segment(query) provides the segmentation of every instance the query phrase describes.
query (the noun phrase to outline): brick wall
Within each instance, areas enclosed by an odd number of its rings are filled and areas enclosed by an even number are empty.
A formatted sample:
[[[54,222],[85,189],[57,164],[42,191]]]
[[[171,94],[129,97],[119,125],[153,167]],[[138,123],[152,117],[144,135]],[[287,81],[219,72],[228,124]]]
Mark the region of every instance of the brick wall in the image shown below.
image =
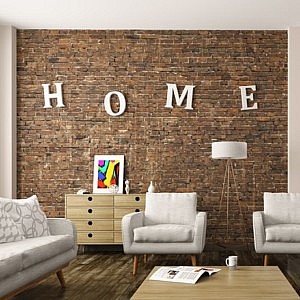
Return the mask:
[[[166,31],[17,30],[18,54],[18,116],[17,120],[18,138],[18,197],[24,197],[36,192],[44,209],[49,216],[64,216],[64,195],[85,188],[92,192],[93,158],[95,154],[125,154],[125,178],[130,180],[131,192],[146,192],[150,179],[155,181],[157,191],[166,192],[196,191],[199,199],[199,209],[207,211],[209,219],[208,240],[222,240],[226,227],[226,208],[222,205],[220,217],[218,213],[219,202],[226,162],[211,159],[211,141],[216,140],[246,141],[248,145],[248,159],[235,162],[237,182],[246,223],[246,238],[252,240],[252,212],[263,207],[262,195],[264,191],[278,192],[287,190],[287,31]],[[166,83],[176,83],[180,92],[187,85],[195,85],[192,111],[175,105],[173,109],[165,108],[167,93]],[[56,108],[54,100],[52,109],[43,108],[44,103],[42,83],[63,82],[64,108]],[[127,108],[123,116],[111,117],[106,113],[103,104],[105,95],[111,91],[120,91],[126,96]],[[255,100],[258,104],[258,110],[241,111],[241,99],[239,86],[256,84]],[[230,230],[231,242],[239,242],[244,235],[235,200],[231,197],[230,216],[232,225]]]

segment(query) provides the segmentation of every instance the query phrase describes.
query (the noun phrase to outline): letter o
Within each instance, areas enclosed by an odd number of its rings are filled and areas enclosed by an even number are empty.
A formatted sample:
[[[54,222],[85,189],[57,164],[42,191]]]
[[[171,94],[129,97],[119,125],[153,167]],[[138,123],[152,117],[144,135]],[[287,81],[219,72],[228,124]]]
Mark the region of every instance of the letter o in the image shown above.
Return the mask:
[[[107,93],[104,100],[104,104],[105,110],[109,115],[114,116],[118,116],[123,114],[126,108],[126,101],[124,96],[121,92],[115,91],[114,91]],[[112,95],[116,95],[118,97],[120,104],[120,108],[118,112],[113,112],[111,108],[111,97]]]

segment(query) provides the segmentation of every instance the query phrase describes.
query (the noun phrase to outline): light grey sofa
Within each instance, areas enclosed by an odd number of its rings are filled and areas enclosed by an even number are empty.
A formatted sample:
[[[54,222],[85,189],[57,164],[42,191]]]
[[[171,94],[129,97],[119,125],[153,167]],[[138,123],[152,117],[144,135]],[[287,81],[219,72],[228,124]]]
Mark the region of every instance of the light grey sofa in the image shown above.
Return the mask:
[[[257,211],[253,213],[254,244],[256,252],[264,254],[264,265],[268,265],[268,254],[300,254],[300,193],[264,193],[264,211]]]
[[[201,254],[205,246],[207,217],[205,212],[197,212],[197,193],[146,193],[146,200],[145,211],[128,214],[123,217],[122,222],[122,230],[123,246],[125,254],[133,254],[134,261],[133,268],[133,275],[137,270],[138,254],[175,254],[187,254],[191,255],[192,265],[196,265],[196,255]]]
[[[62,271],[62,268],[68,265],[71,260],[75,258],[77,254],[76,229],[73,223],[67,219],[59,218],[49,218],[47,221],[49,227],[50,235],[23,239],[18,241],[3,243],[0,244],[0,299],[7,299],[38,283],[51,274],[56,273],[60,282],[62,287],[66,287]]]
[[[72,222],[68,220],[60,218],[47,219],[46,215],[42,210],[36,195],[32,195],[31,197],[23,199],[16,199],[0,198],[0,298],[3,299],[9,298],[36,284],[52,273],[56,273],[63,288],[65,285],[62,270],[77,254],[76,229]]]

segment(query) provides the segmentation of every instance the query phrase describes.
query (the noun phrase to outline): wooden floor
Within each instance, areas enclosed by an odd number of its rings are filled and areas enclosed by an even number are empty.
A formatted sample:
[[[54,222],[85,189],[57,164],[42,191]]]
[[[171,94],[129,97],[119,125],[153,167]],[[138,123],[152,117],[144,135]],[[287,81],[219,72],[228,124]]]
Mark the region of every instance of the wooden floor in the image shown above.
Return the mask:
[[[64,299],[81,300],[106,299],[111,300],[118,299],[122,300],[129,299],[134,293],[151,270],[156,265],[190,265],[190,261],[189,257],[182,255],[160,255],[150,256],[147,264],[144,264],[141,256],[137,275],[132,276],[132,257],[125,255],[120,251],[104,251],[99,249],[80,254],[64,271],[67,288],[62,290],[55,275],[51,276],[39,285],[25,292],[14,298],[14,300],[45,300],[49,299],[54,300]],[[224,265],[225,258],[229,255],[238,255],[240,265],[262,265],[263,261],[262,255],[257,255],[253,249],[233,249],[229,250],[219,249],[215,247],[208,247],[198,259],[198,265]],[[300,255],[275,255],[270,257],[270,265],[278,265],[282,271],[299,295],[300,295]]]

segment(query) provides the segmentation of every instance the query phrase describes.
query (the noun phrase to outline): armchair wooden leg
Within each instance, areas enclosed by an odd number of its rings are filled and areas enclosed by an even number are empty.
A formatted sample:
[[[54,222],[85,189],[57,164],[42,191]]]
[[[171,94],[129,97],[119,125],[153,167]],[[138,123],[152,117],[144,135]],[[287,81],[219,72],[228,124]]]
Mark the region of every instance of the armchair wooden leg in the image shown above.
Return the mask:
[[[136,255],[134,255],[133,260],[133,275],[135,275],[137,271],[138,263],[138,256]]]
[[[65,280],[63,274],[62,270],[58,270],[60,271],[56,272],[58,278],[60,282],[62,288],[65,288],[66,286]]]
[[[197,262],[196,255],[191,255],[191,258],[192,266],[196,266],[197,264]]]
[[[265,254],[264,257],[264,266],[267,266],[268,264],[268,255]]]

